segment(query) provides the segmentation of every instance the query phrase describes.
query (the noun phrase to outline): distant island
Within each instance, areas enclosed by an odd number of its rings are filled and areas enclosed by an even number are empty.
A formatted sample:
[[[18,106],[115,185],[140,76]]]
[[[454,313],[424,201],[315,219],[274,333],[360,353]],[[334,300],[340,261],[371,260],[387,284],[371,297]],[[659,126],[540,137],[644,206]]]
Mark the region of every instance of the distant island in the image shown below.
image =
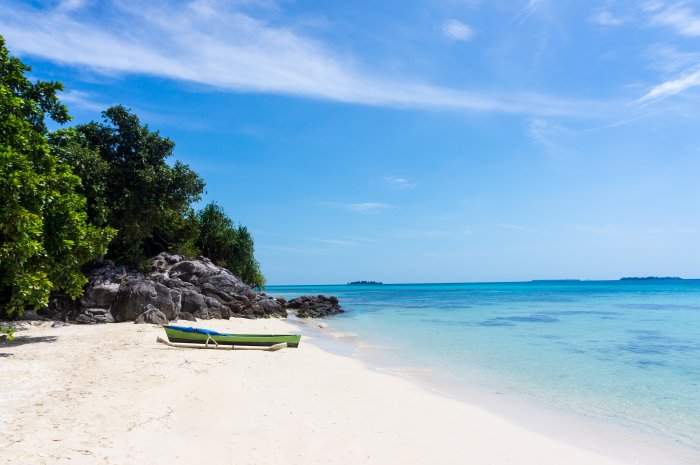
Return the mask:
[[[664,280],[662,281],[671,280],[681,280],[684,278],[676,277],[658,277],[650,276],[648,277],[624,277],[619,279],[622,281],[631,281],[646,280],[644,281],[651,280]]]
[[[351,281],[353,282],[348,282],[347,285],[383,285],[383,283],[382,282],[374,281]]]

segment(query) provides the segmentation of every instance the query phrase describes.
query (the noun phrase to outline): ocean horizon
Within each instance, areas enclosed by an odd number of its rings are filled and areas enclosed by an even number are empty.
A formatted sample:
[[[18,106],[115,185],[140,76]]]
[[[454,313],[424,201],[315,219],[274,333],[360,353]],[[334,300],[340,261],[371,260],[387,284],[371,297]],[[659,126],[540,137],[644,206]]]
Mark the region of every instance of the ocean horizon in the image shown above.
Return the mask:
[[[697,397],[700,390],[700,341],[696,335],[700,324],[700,279],[630,279],[614,281],[553,280],[489,283],[433,283],[411,284],[270,286],[265,290],[271,295],[291,298],[305,294],[336,295],[347,312],[324,321],[330,332],[357,343],[358,352],[401,370],[455,387],[474,388],[493,393],[508,393],[545,404],[560,412],[599,420],[629,432],[660,440],[664,445],[689,450],[700,458],[700,404]]]

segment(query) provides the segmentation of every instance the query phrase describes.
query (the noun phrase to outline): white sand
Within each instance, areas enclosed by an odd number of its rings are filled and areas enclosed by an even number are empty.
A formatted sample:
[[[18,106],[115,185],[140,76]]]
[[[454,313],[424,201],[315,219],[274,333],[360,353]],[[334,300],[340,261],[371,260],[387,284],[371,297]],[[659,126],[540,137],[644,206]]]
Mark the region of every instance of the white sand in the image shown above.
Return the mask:
[[[373,371],[355,359],[329,353],[315,345],[312,337],[303,337],[300,347],[276,352],[175,349],[154,342],[164,331],[154,326],[125,324],[52,328],[47,324],[17,333],[18,344],[0,344],[0,462],[18,464],[117,464],[121,465],[194,464],[343,464],[426,464],[610,465],[623,463],[532,432],[480,408],[429,392],[411,381]],[[231,332],[299,332],[285,320],[234,320],[198,322],[199,326]]]

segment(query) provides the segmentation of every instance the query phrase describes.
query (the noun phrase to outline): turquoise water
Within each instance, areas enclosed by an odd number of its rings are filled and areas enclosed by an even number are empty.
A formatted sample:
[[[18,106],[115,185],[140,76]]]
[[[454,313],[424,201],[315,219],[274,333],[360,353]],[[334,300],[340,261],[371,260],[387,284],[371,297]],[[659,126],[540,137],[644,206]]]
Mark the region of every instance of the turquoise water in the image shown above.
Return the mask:
[[[333,331],[357,334],[364,343],[383,347],[400,357],[401,364],[448,374],[454,382],[505,389],[546,402],[558,408],[604,419],[692,447],[700,446],[700,280],[677,281],[613,281],[383,285],[373,286],[269,286],[268,293],[289,298],[305,294],[337,295],[347,312],[326,321]]]

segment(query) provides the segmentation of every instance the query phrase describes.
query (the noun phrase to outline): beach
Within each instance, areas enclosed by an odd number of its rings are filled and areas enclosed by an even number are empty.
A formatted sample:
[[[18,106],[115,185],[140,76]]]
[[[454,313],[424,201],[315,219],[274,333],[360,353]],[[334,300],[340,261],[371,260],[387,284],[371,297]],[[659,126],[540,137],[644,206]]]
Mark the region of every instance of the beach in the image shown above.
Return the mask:
[[[298,349],[289,348],[276,352],[179,349],[156,343],[156,336],[165,335],[161,327],[128,323],[101,325],[71,325],[54,329],[49,322],[35,323],[17,332],[15,342],[0,344],[0,362],[4,370],[0,383],[0,449],[5,463],[40,464],[123,464],[130,463],[171,464],[208,463],[263,464],[406,464],[431,463],[621,465],[625,462],[547,437],[472,404],[438,395],[407,379],[378,372],[354,358],[324,350],[315,333],[306,331]],[[199,321],[192,324],[229,332],[268,333],[299,332],[299,327],[281,319],[247,320],[245,319]]]

